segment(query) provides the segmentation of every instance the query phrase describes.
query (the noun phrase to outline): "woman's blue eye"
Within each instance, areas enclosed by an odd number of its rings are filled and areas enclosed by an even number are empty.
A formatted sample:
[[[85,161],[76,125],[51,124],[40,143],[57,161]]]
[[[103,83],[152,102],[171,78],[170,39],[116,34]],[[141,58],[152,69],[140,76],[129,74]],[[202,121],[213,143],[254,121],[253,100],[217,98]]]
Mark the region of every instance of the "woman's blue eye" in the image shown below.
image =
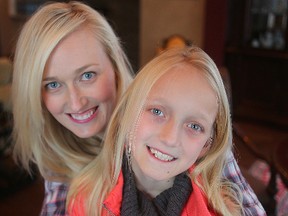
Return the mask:
[[[60,84],[57,82],[51,82],[47,84],[46,83],[46,88],[49,89],[54,89],[59,88]]]
[[[93,72],[86,72],[82,75],[82,79],[85,80],[89,80],[96,74]]]
[[[197,124],[191,123],[192,124],[188,124],[188,128],[189,127],[192,129],[196,131],[202,131],[202,127],[201,126]]]
[[[151,109],[152,114],[159,116],[163,116],[163,112],[160,110],[156,108],[152,108],[154,109]]]

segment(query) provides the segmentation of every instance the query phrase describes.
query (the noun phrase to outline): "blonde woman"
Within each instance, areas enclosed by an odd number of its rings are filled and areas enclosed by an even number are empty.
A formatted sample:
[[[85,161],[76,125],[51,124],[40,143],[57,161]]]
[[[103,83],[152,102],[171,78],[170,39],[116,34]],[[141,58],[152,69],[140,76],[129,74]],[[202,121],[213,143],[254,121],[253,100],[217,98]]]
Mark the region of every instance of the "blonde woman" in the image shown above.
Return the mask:
[[[103,148],[100,154],[73,180],[69,193],[69,215],[170,215],[219,215],[232,216],[244,214],[242,203],[242,193],[237,185],[228,181],[222,175],[227,156],[232,148],[232,132],[229,105],[223,82],[217,68],[211,58],[196,46],[182,49],[172,49],[162,53],[143,68],[139,73],[117,106],[109,124]]]
[[[13,78],[13,98],[14,136],[15,142],[14,155],[17,161],[27,170],[31,172],[30,164],[36,164],[45,181],[46,191],[44,204],[41,215],[65,215],[65,204],[67,188],[72,177],[76,174],[99,153],[101,146],[101,140],[104,134],[107,123],[118,100],[132,79],[132,71],[129,63],[117,37],[104,17],[87,5],[77,2],[55,3],[44,5],[31,17],[22,29],[16,48]]]

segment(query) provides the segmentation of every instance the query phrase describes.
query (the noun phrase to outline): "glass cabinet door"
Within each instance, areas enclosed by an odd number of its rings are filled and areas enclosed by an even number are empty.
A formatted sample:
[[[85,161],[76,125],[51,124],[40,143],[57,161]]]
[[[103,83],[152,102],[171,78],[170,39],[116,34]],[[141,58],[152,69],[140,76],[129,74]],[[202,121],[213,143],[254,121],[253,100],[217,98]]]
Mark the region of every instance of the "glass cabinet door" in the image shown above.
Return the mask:
[[[261,48],[268,49],[281,50],[285,49],[286,45],[287,19],[287,0],[251,0],[250,2],[248,18],[248,22],[247,42],[248,46],[255,48]]]

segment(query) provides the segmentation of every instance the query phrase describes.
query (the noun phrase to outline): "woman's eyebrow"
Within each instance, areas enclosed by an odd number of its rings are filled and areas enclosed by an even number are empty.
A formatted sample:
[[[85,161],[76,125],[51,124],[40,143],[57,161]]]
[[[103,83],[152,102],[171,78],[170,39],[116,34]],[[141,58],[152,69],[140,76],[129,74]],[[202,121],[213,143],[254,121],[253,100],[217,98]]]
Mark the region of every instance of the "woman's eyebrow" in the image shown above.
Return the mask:
[[[54,76],[52,77],[47,77],[42,80],[43,81],[53,81],[57,78]]]
[[[74,70],[74,74],[78,74],[85,70],[86,69],[92,66],[98,66],[98,64],[92,63],[90,64],[88,64],[80,67]],[[56,79],[57,79],[57,74],[56,76],[46,77],[42,80],[44,81],[52,81]]]
[[[76,69],[75,72],[77,73],[81,72],[86,69],[92,66],[97,66],[100,64],[90,63],[92,64],[88,64]]]

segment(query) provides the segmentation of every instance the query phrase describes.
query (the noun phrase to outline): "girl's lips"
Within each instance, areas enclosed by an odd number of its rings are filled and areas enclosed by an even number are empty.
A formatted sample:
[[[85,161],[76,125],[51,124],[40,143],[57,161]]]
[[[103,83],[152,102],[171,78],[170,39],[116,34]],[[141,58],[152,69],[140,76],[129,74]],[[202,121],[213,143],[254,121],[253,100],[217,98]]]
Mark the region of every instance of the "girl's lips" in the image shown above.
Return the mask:
[[[168,162],[170,162],[175,160],[178,159],[170,155],[164,153],[151,147],[147,146],[149,152],[157,159],[161,161]]]
[[[95,107],[80,114],[81,113],[74,113],[68,114],[72,121],[76,122],[77,123],[86,123],[92,120],[93,119],[94,119],[98,112],[97,113],[98,109],[99,106]]]

